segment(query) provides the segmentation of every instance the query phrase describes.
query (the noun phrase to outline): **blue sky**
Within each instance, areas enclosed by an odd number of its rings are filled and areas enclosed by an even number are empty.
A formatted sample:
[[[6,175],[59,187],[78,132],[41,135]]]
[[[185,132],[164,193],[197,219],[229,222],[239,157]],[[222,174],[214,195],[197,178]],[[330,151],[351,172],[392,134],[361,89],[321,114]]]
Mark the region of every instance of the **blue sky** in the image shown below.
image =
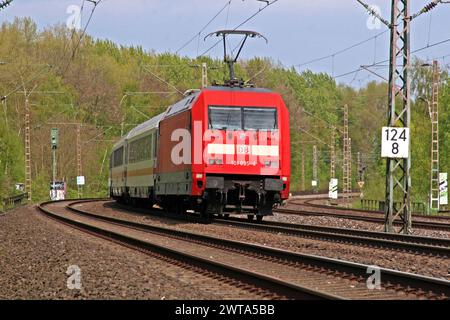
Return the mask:
[[[372,37],[387,29],[383,26],[379,29],[368,28],[366,10],[354,0],[279,0],[242,27],[262,33],[269,39],[269,44],[259,40],[249,41],[242,56],[248,58],[255,56],[264,56],[269,57],[287,67],[303,63],[319,57],[326,56],[355,43]],[[87,31],[91,35],[126,45],[141,45],[146,49],[158,52],[174,52],[202,28],[229,0],[103,0],[96,10]],[[363,45],[334,57],[300,67],[298,70],[310,69],[317,72],[326,72],[337,76],[356,69],[361,66],[388,58],[388,32]],[[66,9],[71,5],[81,6],[83,0],[15,0],[9,7],[0,12],[0,22],[13,20],[15,16],[27,16],[33,18],[41,29],[56,24],[65,24],[70,15]],[[194,57],[208,48],[214,40],[203,41],[204,36],[210,32],[227,27],[232,29],[265,4],[256,0],[232,0],[230,5],[201,33],[200,42],[196,39],[182,50],[180,54]],[[450,4],[441,4],[430,13],[423,15],[415,20],[412,26],[411,48],[415,49],[450,38]],[[439,62],[450,63],[450,42],[422,51],[416,55],[427,59],[448,56]],[[358,86],[375,77],[364,70],[354,74],[337,78],[341,82]],[[389,19],[390,13],[390,0],[366,0],[367,3],[379,6],[383,16]],[[430,1],[412,0],[412,12],[416,12]],[[93,4],[86,1],[83,12],[83,26],[87,19]],[[221,47],[219,46],[209,53],[217,57],[221,56]],[[386,73],[386,69],[380,69],[379,73]]]

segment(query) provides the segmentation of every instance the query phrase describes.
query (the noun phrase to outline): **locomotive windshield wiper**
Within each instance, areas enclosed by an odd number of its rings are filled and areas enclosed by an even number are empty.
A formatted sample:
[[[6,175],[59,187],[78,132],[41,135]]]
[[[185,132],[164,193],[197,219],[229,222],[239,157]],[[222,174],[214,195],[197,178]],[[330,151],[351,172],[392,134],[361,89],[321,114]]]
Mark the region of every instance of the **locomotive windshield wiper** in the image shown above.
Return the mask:
[[[227,116],[227,120],[225,128],[222,129],[224,130],[228,129],[229,125],[229,123],[231,112],[228,112]]]

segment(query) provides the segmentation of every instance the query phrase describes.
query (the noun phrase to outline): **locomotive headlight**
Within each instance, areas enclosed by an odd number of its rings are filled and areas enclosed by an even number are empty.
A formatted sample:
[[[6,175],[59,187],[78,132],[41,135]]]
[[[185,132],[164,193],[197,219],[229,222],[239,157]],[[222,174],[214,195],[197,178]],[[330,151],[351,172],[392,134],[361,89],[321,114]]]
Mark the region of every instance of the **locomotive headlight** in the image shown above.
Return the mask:
[[[223,163],[222,159],[209,159],[208,161],[209,165],[215,165],[213,164],[220,165]]]
[[[288,180],[287,177],[282,177],[282,181],[286,182]]]

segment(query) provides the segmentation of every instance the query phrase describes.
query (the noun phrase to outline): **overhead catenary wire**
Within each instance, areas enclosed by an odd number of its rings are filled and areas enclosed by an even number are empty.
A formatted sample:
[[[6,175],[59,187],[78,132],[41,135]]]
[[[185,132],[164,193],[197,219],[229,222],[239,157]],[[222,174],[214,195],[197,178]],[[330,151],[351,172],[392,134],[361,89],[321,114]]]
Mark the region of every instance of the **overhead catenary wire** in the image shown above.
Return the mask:
[[[345,48],[339,50],[328,55],[317,58],[295,65],[293,66],[299,68],[306,65],[332,58],[345,52],[362,45],[383,35],[388,32],[388,30],[384,30],[386,31],[381,32],[374,36],[351,45]]]
[[[221,14],[225,9],[231,5],[231,2],[234,0],[227,0],[225,5],[207,22],[204,26],[187,41],[174,52],[177,54],[187,46],[195,40],[195,39],[200,38],[201,33]],[[229,10],[227,15],[228,17],[229,12]]]
[[[450,42],[450,38],[444,40],[430,44],[427,44],[427,45],[417,49],[411,51],[411,54],[419,52],[439,45]],[[336,79],[342,77],[364,70],[366,68],[360,67],[356,69],[348,72],[346,72],[332,77]],[[390,61],[388,60],[390,59],[387,59],[371,64],[363,66],[367,68],[370,67],[376,67],[383,63]]]
[[[93,8],[92,8],[88,19],[82,31],[77,43],[73,49],[69,58],[69,60],[64,69],[62,73],[63,77],[64,76],[68,69],[75,56],[79,46],[86,33],[87,27],[88,27],[90,23],[94,13],[97,7],[101,2],[103,0],[95,0],[97,1],[91,0],[85,0],[94,4]]]
[[[267,2],[267,4],[263,7],[261,8],[253,14],[238,25],[232,30],[234,31],[236,30],[251,20],[260,13],[272,5],[279,1],[280,0],[274,0],[271,2]],[[220,39],[216,42],[210,47],[202,53],[201,52],[200,56],[204,56],[205,55],[213,49],[220,43],[222,42],[222,39]]]

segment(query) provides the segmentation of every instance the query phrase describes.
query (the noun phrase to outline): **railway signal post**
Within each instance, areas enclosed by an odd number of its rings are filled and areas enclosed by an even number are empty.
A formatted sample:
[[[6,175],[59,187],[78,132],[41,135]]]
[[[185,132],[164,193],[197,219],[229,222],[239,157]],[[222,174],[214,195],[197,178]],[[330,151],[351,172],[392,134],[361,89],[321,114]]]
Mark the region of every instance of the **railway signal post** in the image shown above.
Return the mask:
[[[56,181],[56,151],[58,147],[59,141],[59,130],[56,128],[52,128],[51,131],[51,139],[52,159],[52,186],[51,190],[52,194],[51,196],[52,200],[57,197],[56,196],[56,185],[55,187]]]
[[[331,135],[330,154],[330,179],[331,179],[335,178],[335,174],[336,158],[336,152],[335,148],[336,140],[336,130],[334,126],[333,125]]]

